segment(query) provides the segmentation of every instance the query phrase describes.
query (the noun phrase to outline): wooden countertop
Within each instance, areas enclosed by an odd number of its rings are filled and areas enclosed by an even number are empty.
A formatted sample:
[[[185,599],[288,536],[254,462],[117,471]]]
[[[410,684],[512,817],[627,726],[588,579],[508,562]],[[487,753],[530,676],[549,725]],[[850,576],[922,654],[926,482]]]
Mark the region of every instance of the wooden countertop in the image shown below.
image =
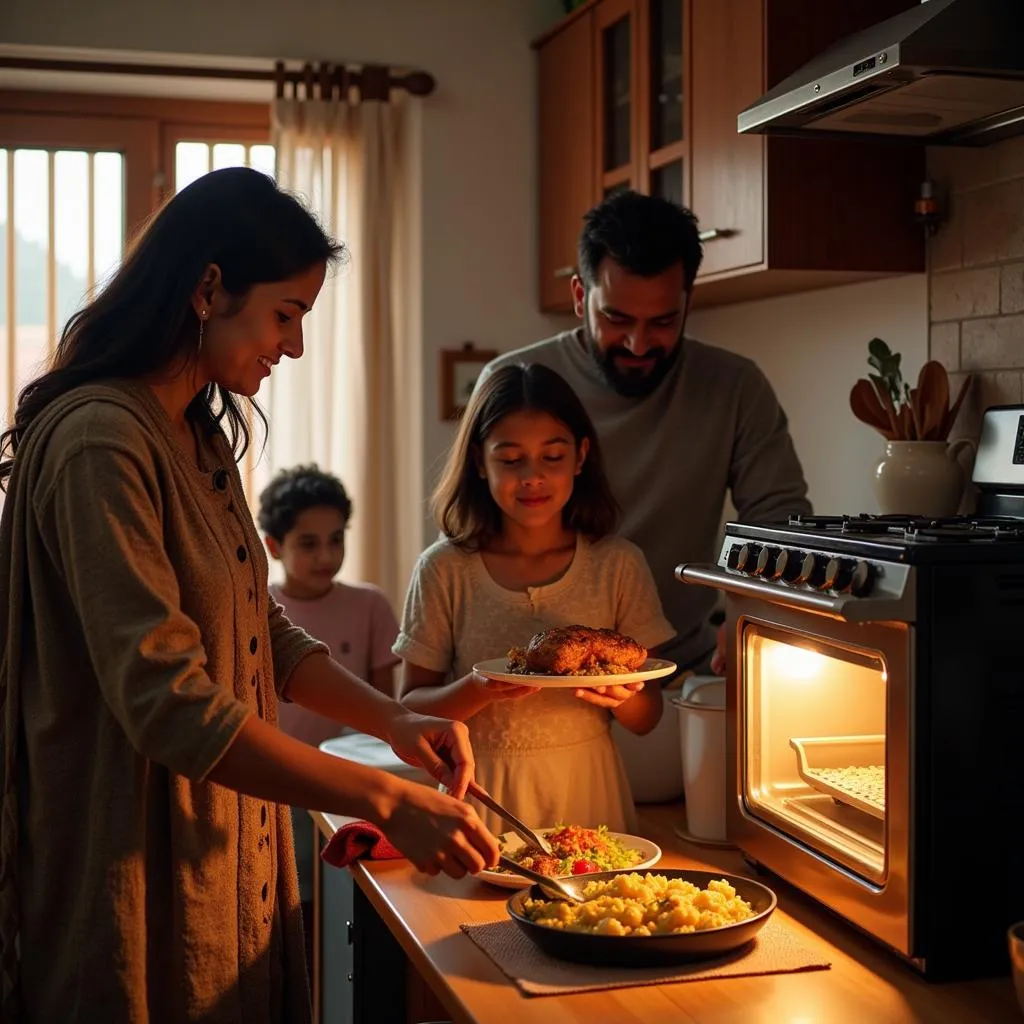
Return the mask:
[[[911,969],[791,888],[770,881],[779,896],[778,910],[808,946],[820,950],[832,963],[831,970],[640,987],[562,996],[525,997],[459,928],[461,923],[483,923],[504,919],[508,892],[470,878],[458,881],[421,875],[404,861],[359,862],[351,868],[357,883],[429,986],[458,1024],[668,1024],[905,1024],[1011,1024],[1021,1020],[1010,978],[938,985],[924,981]],[[750,874],[737,851],[697,847],[678,838],[673,830],[684,816],[681,804],[639,807],[641,823],[638,831],[663,847],[662,868],[705,868]],[[325,835],[334,834],[337,818],[314,814]]]

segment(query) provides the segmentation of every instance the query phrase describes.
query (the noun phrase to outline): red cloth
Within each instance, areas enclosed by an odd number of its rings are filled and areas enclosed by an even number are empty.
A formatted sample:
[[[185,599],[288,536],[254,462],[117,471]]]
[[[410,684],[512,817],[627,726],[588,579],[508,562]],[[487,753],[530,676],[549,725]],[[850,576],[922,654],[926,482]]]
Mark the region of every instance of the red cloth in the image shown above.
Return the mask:
[[[364,857],[371,860],[382,860],[401,859],[404,855],[390,842],[379,828],[368,821],[360,820],[344,825],[333,835],[324,848],[321,854],[323,861],[335,867],[344,868],[356,860]]]

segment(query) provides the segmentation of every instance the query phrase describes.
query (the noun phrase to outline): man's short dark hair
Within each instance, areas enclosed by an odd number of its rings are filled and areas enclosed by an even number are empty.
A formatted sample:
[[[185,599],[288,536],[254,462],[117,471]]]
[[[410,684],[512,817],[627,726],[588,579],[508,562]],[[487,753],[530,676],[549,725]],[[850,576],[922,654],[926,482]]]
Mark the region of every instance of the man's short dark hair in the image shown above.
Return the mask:
[[[586,213],[578,246],[579,274],[588,289],[595,284],[599,265],[608,256],[632,275],[652,277],[665,272],[676,264],[682,263],[686,290],[692,287],[702,260],[702,250],[696,218],[690,210],[667,200],[631,191],[622,191],[612,195]]]
[[[299,515],[310,508],[321,507],[330,507],[338,510],[347,523],[352,514],[352,503],[341,481],[336,477],[320,470],[315,463],[282,470],[261,493],[258,522],[265,534],[281,543],[294,526]]]

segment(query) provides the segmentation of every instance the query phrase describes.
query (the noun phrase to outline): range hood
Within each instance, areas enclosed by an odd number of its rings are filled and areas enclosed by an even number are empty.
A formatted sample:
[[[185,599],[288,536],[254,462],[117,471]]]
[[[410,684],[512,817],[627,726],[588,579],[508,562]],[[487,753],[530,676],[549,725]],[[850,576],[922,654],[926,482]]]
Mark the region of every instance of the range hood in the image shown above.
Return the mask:
[[[930,145],[982,145],[1024,132],[1024,0],[928,0],[893,17],[839,41],[765,94],[759,101],[738,115],[739,133],[785,134],[805,137],[854,136],[918,139]]]

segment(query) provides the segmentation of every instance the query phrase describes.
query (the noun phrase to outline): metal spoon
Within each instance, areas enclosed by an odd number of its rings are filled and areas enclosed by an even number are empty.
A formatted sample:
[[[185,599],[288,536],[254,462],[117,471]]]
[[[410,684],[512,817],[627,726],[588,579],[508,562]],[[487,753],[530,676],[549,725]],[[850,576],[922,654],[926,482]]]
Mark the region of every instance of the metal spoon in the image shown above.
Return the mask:
[[[485,790],[475,782],[470,782],[466,794],[472,796],[490,809],[509,824],[526,842],[540,848],[543,853],[551,855],[553,851],[547,839],[528,827],[498,802]]]
[[[546,895],[556,899],[562,899],[574,904],[581,904],[583,900],[559,879],[541,874],[519,864],[502,854],[499,858],[499,865],[509,871],[530,879],[539,885]]]

